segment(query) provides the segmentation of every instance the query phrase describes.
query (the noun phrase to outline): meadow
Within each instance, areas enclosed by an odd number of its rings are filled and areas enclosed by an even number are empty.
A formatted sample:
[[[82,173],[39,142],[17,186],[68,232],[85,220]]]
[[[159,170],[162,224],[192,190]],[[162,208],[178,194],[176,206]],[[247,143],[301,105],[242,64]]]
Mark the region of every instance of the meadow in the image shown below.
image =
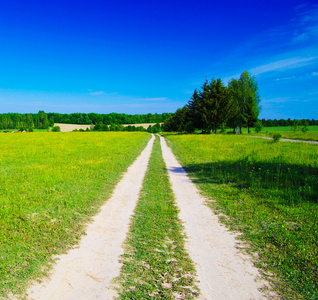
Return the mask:
[[[290,139],[307,140],[314,141],[318,141],[318,126],[314,125],[315,126],[308,126],[308,131],[304,132],[301,130],[302,126],[299,126],[295,132],[293,128],[294,127],[289,126],[271,127],[263,127],[261,131],[257,133],[253,127],[251,130],[251,135],[264,136],[270,137],[274,134],[278,133],[281,134],[282,138]],[[248,134],[247,132],[247,128],[243,128],[242,131],[243,134]]]
[[[0,269],[0,297],[12,293],[20,293],[25,287],[28,280],[40,277],[47,272],[53,255],[63,253],[78,241],[84,230],[84,226],[99,209],[103,202],[109,198],[121,175],[141,152],[151,137],[148,133],[108,132],[70,133],[34,132],[9,134],[0,133]]]
[[[261,139],[251,139],[245,136],[223,135],[195,135],[165,134],[166,139],[181,163],[205,196],[211,200],[207,204],[220,216],[220,220],[233,230],[242,233],[240,237],[246,244],[250,245],[251,252],[255,258],[255,264],[262,269],[264,274],[272,283],[283,299],[318,299],[318,226],[317,222],[318,196],[318,146],[310,144],[283,142],[274,143],[270,141]]]

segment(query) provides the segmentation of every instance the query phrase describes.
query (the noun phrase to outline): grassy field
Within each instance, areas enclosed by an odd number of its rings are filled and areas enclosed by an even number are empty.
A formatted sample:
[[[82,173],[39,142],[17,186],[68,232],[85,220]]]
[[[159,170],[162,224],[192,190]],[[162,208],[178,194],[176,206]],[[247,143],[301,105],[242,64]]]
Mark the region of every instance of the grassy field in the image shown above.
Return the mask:
[[[252,139],[242,136],[214,135],[180,135],[166,134],[165,137],[180,161],[194,181],[207,197],[216,201],[208,202],[212,209],[220,214],[220,219],[233,229],[243,233],[242,238],[250,244],[253,250],[258,253],[256,264],[260,267],[277,288],[283,299],[318,299],[318,213],[318,149],[317,145],[285,142],[276,143],[261,139]]]
[[[171,188],[167,172],[162,156],[158,137],[156,137],[152,154],[150,159],[141,194],[132,220],[130,232],[125,243],[126,252],[122,257],[123,266],[120,277],[116,280],[121,284],[119,299],[174,299],[178,298],[183,299],[193,299],[198,293],[194,277],[195,273],[193,264],[184,248],[184,243],[183,228],[178,216],[178,210],[174,203],[174,197]]]
[[[305,140],[318,141],[318,126],[308,126],[308,131],[306,132],[302,132],[301,129],[301,125],[296,132],[294,132],[292,127],[288,126],[283,126],[285,127],[263,127],[261,131],[262,132],[256,133],[253,127],[251,130],[251,135],[266,136],[270,137],[273,135],[271,134],[280,133],[282,136],[282,138],[293,139]],[[243,134],[248,134],[247,132],[247,128],[243,128],[242,131]],[[232,129],[227,131],[232,132]]]
[[[0,297],[12,292],[19,293],[25,286],[27,280],[40,276],[47,271],[52,255],[65,252],[69,247],[77,242],[83,232],[84,226],[97,211],[101,205],[110,195],[121,175],[134,160],[144,147],[150,138],[148,133],[111,133],[94,132],[86,133],[35,133],[0,134],[0,265]]]

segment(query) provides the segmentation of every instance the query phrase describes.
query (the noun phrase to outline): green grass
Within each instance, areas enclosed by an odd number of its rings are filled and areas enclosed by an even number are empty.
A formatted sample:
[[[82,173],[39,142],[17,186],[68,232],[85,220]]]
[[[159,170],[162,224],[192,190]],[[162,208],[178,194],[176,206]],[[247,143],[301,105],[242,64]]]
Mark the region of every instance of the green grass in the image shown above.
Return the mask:
[[[268,279],[272,280],[283,299],[318,299],[318,224],[317,220],[318,202],[318,149],[317,145],[299,143],[274,143],[270,141],[259,139],[251,139],[243,136],[201,135],[167,135],[168,143],[194,181],[205,195],[217,201],[208,203],[212,209],[225,215],[220,219],[232,228],[243,233],[242,238],[246,240],[258,254],[259,260],[256,264],[263,269],[265,274],[275,274]]]
[[[34,133],[27,134],[1,134],[0,147],[0,277],[0,297],[5,296],[9,293],[22,293],[28,281],[42,275],[47,271],[53,255],[65,252],[71,245],[75,245],[83,232],[84,226],[97,211],[104,201],[108,199],[121,175],[144,148],[150,137],[148,133],[110,133],[92,132],[84,135],[80,133]]]
[[[122,257],[123,265],[120,276],[116,281],[120,283],[119,294],[119,299],[174,299],[179,296],[182,299],[192,299],[199,293],[195,283],[194,275],[195,273],[193,265],[184,248],[184,243],[183,228],[178,217],[178,210],[174,203],[174,199],[165,165],[163,161],[158,136],[156,139],[146,175],[144,180],[142,192],[132,220],[130,232],[125,243],[125,253]]]
[[[272,134],[279,133],[282,135],[282,138],[293,139],[303,140],[318,141],[318,126],[314,125],[316,126],[308,126],[308,131],[306,132],[305,133],[301,131],[302,126],[299,126],[299,127],[296,132],[294,132],[292,127],[291,126],[271,127],[263,127],[261,131],[262,132],[256,133],[253,127],[251,131],[250,135],[267,136],[271,138]],[[248,134],[247,132],[247,128],[243,128],[242,131],[243,134]],[[227,131],[232,132],[232,129]]]

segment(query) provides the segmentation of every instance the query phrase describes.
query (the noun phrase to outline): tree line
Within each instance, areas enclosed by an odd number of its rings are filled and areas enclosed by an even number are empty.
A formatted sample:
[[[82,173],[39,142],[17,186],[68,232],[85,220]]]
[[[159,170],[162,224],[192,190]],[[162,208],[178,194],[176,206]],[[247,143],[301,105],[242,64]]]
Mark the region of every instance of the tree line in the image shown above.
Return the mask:
[[[0,114],[0,129],[23,129],[27,130],[32,129],[47,129],[55,125],[54,123],[78,124],[87,125],[99,125],[97,126],[120,124],[130,124],[153,123],[162,123],[164,122],[173,115],[173,113],[153,114],[149,113],[144,115],[138,114],[133,115],[114,113],[107,114],[89,113],[74,113],[70,114],[50,113],[45,113],[44,111],[40,111],[34,114],[30,113],[25,114],[15,113],[10,113]]]
[[[186,105],[182,108],[177,110],[171,118],[165,122],[164,131],[179,131],[194,132],[195,129],[199,129],[204,133],[208,133],[212,131],[215,133],[220,129],[227,127],[233,128],[233,132],[237,131],[241,132],[241,127],[247,127],[248,131],[256,124],[261,109],[260,102],[260,97],[258,93],[258,86],[254,76],[252,76],[245,70],[241,75],[239,79],[232,79],[226,87],[220,78],[205,81],[200,90],[195,89],[194,93]]]
[[[318,120],[312,119],[293,119],[287,118],[289,119],[278,119],[280,120],[274,119],[263,119],[261,120],[262,126],[267,127],[284,127],[288,126],[292,127],[296,125],[297,126],[302,126],[306,125],[310,126],[314,125],[318,125]]]

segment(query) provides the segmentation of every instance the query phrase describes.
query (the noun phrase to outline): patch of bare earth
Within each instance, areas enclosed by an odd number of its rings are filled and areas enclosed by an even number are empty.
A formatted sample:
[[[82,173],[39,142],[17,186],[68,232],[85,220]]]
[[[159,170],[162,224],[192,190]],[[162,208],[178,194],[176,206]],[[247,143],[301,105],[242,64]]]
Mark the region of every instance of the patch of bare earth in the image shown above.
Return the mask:
[[[61,130],[61,132],[70,132],[76,129],[78,130],[81,129],[86,130],[87,128],[90,129],[92,125],[85,125],[71,124],[55,123],[54,122],[54,126],[59,126]]]
[[[258,269],[254,267],[251,258],[237,249],[239,245],[235,235],[227,230],[218,220],[218,217],[205,204],[207,200],[203,197],[189,178],[184,170],[178,162],[162,136],[161,141],[163,156],[166,163],[172,186],[180,212],[179,217],[183,222],[187,238],[186,243],[186,247],[192,260],[195,264],[201,293],[201,299],[264,299],[265,297],[260,290],[267,284],[262,280]]]
[[[111,283],[114,277],[119,276],[121,265],[118,258],[124,253],[122,246],[129,229],[129,223],[137,202],[148,163],[154,139],[153,136],[146,148],[133,164],[128,168],[127,172],[116,187],[112,196],[102,207],[100,213],[96,215],[92,223],[87,226],[86,235],[82,238],[78,247],[71,250],[67,254],[57,257],[57,262],[52,271],[50,277],[46,279],[41,283],[32,285],[27,291],[28,299],[54,300],[73,299],[79,300],[96,299],[112,299],[116,294]]]

